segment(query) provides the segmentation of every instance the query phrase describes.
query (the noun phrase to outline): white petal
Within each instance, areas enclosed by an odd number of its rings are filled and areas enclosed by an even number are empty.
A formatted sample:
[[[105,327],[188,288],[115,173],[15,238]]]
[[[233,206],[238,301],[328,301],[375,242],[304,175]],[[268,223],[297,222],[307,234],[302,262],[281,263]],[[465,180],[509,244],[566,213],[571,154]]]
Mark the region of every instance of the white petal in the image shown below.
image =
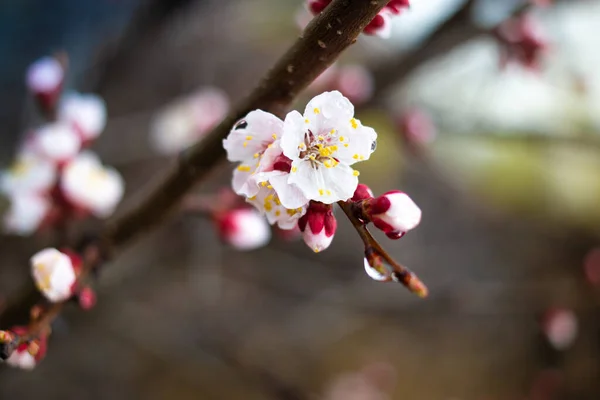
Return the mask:
[[[56,58],[52,57],[43,57],[29,66],[26,76],[26,82],[29,89],[34,93],[47,92],[57,89],[62,82],[64,77],[64,71],[62,66]]]
[[[3,193],[10,195],[21,192],[36,193],[42,193],[48,191],[55,184],[57,175],[57,169],[55,164],[47,160],[40,157],[36,154],[29,152],[22,152],[17,158],[11,167],[0,174],[0,188]]]
[[[60,122],[45,125],[36,132],[33,139],[33,148],[42,156],[54,162],[61,162],[66,161],[76,156],[79,152],[81,148],[81,139],[77,133],[70,125]]]
[[[63,97],[60,103],[58,113],[60,120],[75,124],[82,134],[85,140],[89,140],[97,138],[104,129],[106,124],[107,115],[105,102],[101,97],[91,94],[84,95],[75,93],[71,93]]]
[[[300,151],[300,146],[304,144],[305,136],[308,129],[308,124],[300,113],[294,110],[288,113],[285,119],[283,127],[283,134],[281,140],[281,146],[284,155],[292,160],[294,160],[298,158]]]
[[[383,11],[379,13],[383,18],[384,19],[384,23],[382,27],[373,33],[381,38],[386,39],[387,39],[391,36],[392,30],[391,25],[392,27],[391,18],[391,14],[387,12]]]
[[[329,92],[325,92],[313,98],[306,106],[304,113],[305,118],[309,118],[312,116],[317,115],[328,120],[345,121],[349,121],[354,115],[354,107],[350,101],[342,94],[336,90]]]
[[[340,142],[337,144],[338,148],[334,155],[340,162],[351,165],[359,161],[368,160],[375,149],[376,145],[377,133],[371,128],[362,125],[359,120],[354,120],[338,131],[337,140]]]
[[[223,142],[223,146],[227,152],[228,160],[235,162],[242,162],[253,159],[254,155],[262,153],[270,143],[279,138],[283,129],[283,122],[273,115],[261,110],[256,110],[251,112],[243,119],[236,124],[230,132],[228,136]]]
[[[51,207],[50,202],[44,197],[26,192],[12,194],[10,201],[11,205],[9,210],[3,215],[5,232],[23,236],[27,236],[33,234],[40,226],[49,212]]]
[[[276,193],[277,193],[282,205],[286,208],[293,209],[306,206],[309,200],[307,198],[303,193],[296,185],[288,183],[289,174],[286,173],[269,177],[269,181]]]
[[[312,166],[311,162],[299,160],[293,162],[291,172],[287,183],[296,185],[306,198],[316,200],[320,197],[319,189],[323,190],[324,184],[323,177],[320,171]]]
[[[348,166],[341,163],[332,168],[320,168],[324,182],[324,194],[320,196],[317,200],[327,204],[331,204],[341,200],[344,201],[352,197],[358,185],[358,177],[354,175],[354,170]]]

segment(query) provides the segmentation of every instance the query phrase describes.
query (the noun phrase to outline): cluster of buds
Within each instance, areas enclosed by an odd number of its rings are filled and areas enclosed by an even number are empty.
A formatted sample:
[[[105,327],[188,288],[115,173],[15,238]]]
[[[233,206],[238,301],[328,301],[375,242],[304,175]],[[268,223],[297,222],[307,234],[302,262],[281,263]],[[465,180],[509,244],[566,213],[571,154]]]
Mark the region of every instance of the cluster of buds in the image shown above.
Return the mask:
[[[150,127],[150,140],[153,147],[159,154],[171,155],[183,150],[202,139],[215,126],[222,121],[229,109],[229,101],[225,93],[218,88],[206,87],[198,90],[194,93],[170,105],[155,115]]]
[[[501,65],[505,66],[510,63],[515,63],[533,71],[538,71],[540,66],[540,58],[548,47],[548,41],[536,21],[530,15],[521,15],[504,21],[494,32],[495,36],[501,48]]]
[[[0,190],[9,200],[11,205],[4,217],[5,232],[25,236],[46,228],[62,226],[67,219],[92,215],[103,218],[111,214],[123,196],[124,181],[116,170],[103,166],[99,158],[87,149],[102,132],[106,123],[106,111],[104,101],[97,96],[72,93],[62,94],[64,71],[61,63],[56,59],[48,57],[34,63],[28,70],[27,83],[29,91],[38,100],[44,114],[49,117],[46,123],[28,132],[17,153],[16,160],[11,167],[0,174]]]
[[[383,38],[388,38],[391,33],[391,20],[392,16],[400,14],[401,12],[410,7],[410,0],[391,0],[388,3],[363,30],[364,33],[370,35],[376,35]],[[314,15],[321,13],[331,2],[333,0],[307,0],[306,4],[309,11]]]
[[[334,63],[322,73],[309,85],[308,90],[312,93],[319,93],[325,91],[338,90],[354,104],[359,105],[363,104],[370,100],[373,94],[374,88],[374,80],[372,74],[369,69],[361,65],[357,64],[339,65]]]
[[[48,333],[41,334],[35,339],[22,340],[28,336],[28,328],[21,326],[16,326],[6,331],[0,331],[0,360],[4,360],[9,366],[26,370],[32,370],[42,361],[46,354],[47,350],[47,345]]]

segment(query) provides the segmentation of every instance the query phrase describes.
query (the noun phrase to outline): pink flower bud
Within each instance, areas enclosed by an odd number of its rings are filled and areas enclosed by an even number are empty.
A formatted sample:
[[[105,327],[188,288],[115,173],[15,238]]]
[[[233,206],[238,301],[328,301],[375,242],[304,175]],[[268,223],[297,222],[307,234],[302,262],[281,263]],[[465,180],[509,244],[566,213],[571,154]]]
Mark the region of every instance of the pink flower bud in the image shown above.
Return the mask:
[[[42,335],[40,338],[32,342],[36,344],[35,349],[34,355],[32,355],[32,351],[30,351],[30,343],[23,343],[16,348],[6,362],[10,366],[26,370],[33,370],[37,364],[42,361],[46,354],[47,350],[47,335]],[[27,327],[17,326],[10,329],[10,332],[14,335],[18,336],[27,335]]]
[[[378,228],[385,232],[391,238],[397,238],[401,237],[403,233],[415,228],[420,222],[421,218],[421,210],[412,200],[408,195],[400,191],[390,191],[376,198],[366,200],[364,206],[364,211],[367,216],[374,224]]]
[[[542,321],[542,329],[549,343],[557,350],[565,350],[573,344],[578,334],[578,321],[576,316],[572,310],[565,308],[551,308],[544,314]]]
[[[379,36],[383,38],[389,38],[391,34],[391,21],[390,14],[385,8],[364,28],[363,33],[370,35],[375,35]]]
[[[411,147],[419,147],[431,143],[435,138],[437,134],[437,130],[432,120],[430,115],[423,110],[418,108],[411,108],[402,114],[399,119],[398,122],[400,132],[406,144]]]
[[[298,220],[298,225],[303,234],[303,238],[306,244],[316,253],[327,249],[331,243],[337,227],[337,222],[333,213],[333,208],[331,204],[324,204],[319,202],[311,201],[306,214]]]
[[[324,10],[331,2],[331,0],[309,0],[308,3],[308,7],[311,12],[315,15],[318,14]]]
[[[373,197],[373,193],[372,191],[367,185],[359,183],[357,187],[351,200],[356,202],[357,201],[365,200]]]
[[[90,287],[84,287],[79,293],[77,297],[80,307],[84,310],[90,310],[95,306],[97,301],[97,297],[95,291]]]
[[[53,57],[45,57],[36,61],[29,66],[26,75],[26,84],[28,89],[34,96],[39,103],[42,109],[48,111],[53,109],[60,95],[64,78],[65,71],[59,61]]]
[[[399,14],[403,10],[410,7],[410,0],[391,0],[385,7],[385,9],[395,14]]]
[[[271,232],[268,224],[264,217],[259,214],[255,209],[245,208],[240,208],[227,211],[216,215],[214,219],[216,228],[221,239],[226,243],[239,250],[251,250],[259,248],[266,245],[270,240],[271,236]]]
[[[509,62],[515,62],[531,70],[535,71],[539,69],[539,60],[548,47],[548,40],[534,19],[527,15],[524,15],[519,17],[506,20],[496,29],[496,35],[503,52],[501,60],[503,65]]]

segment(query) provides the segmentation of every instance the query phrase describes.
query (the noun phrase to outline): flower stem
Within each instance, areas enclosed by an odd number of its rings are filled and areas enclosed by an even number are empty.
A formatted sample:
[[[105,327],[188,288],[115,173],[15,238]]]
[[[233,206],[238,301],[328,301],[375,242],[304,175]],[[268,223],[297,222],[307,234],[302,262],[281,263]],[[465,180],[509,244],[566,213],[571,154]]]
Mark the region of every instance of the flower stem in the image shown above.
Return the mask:
[[[411,271],[406,267],[397,262],[379,243],[371,234],[364,223],[356,216],[352,202],[345,201],[341,201],[337,203],[344,212],[356,230],[365,245],[365,249],[372,249],[387,262],[393,271],[392,276],[393,280],[400,282],[412,292],[416,294],[420,297],[426,297],[428,293],[428,289],[420,279]]]

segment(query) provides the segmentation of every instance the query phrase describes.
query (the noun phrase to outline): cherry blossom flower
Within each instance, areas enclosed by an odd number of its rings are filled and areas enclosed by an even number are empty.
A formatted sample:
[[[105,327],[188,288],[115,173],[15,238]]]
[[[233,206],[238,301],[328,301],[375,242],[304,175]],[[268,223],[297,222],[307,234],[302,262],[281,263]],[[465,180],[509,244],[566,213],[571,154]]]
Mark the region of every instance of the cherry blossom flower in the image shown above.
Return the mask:
[[[164,154],[174,154],[190,146],[198,141],[224,118],[229,109],[229,101],[225,93],[218,88],[207,87],[199,90],[194,94],[176,102],[157,114],[151,123],[150,134],[151,143],[157,152]]]
[[[285,119],[281,144],[283,155],[291,160],[290,173],[287,177],[287,184],[296,186],[306,198],[328,204],[351,198],[358,184],[358,172],[349,167],[357,162],[369,159],[370,155],[374,151],[377,135],[373,129],[362,125],[354,116],[354,106],[338,90],[317,95],[308,104],[303,115],[296,111],[290,112]],[[275,188],[284,206],[295,201],[291,192]]]
[[[25,370],[33,370],[44,358],[47,352],[47,335],[42,335],[39,339],[35,341],[36,345],[34,354],[32,354],[32,348],[29,343],[23,343],[17,347],[6,361],[7,364],[13,367]],[[10,329],[10,332],[17,335],[25,335],[27,332],[27,327],[17,326]]]
[[[253,250],[264,246],[271,240],[271,231],[265,219],[260,213],[253,209],[249,208],[238,208],[221,213],[216,215],[214,219],[219,235],[224,242],[232,246],[238,250]]]
[[[3,193],[10,196],[16,193],[24,192],[40,194],[47,193],[56,184],[57,172],[55,164],[45,159],[30,151],[24,151],[19,153],[15,161],[10,168],[2,172],[0,176],[0,188]]]
[[[396,239],[402,236],[406,232],[414,228],[420,223],[421,217],[421,210],[412,200],[408,195],[400,191],[390,191],[379,197],[365,200],[363,206],[364,212],[375,226],[385,232],[391,238]]]
[[[22,236],[27,236],[36,233],[48,216],[52,206],[49,200],[45,197],[38,194],[27,192],[16,192],[9,197],[10,203],[10,208],[3,216],[3,226],[6,233],[14,234]]]
[[[30,65],[26,74],[26,84],[28,89],[37,99],[44,109],[51,109],[55,104],[60,94],[65,74],[63,67],[57,59],[53,57],[43,57]]]
[[[268,222],[272,225],[276,225],[282,229],[294,229],[297,225],[298,221],[306,212],[306,207],[305,205],[295,208],[287,208],[283,206],[275,190],[269,185],[260,188],[258,193],[254,196],[247,198],[247,201],[267,217]]]
[[[59,105],[58,114],[59,120],[71,124],[79,134],[83,143],[87,144],[98,137],[105,128],[107,119],[105,103],[101,97],[91,94],[69,93],[62,98]]]
[[[43,126],[34,132],[28,144],[31,149],[47,160],[60,164],[67,162],[76,156],[81,150],[82,141],[77,132],[71,125],[63,122],[55,122]]]
[[[80,209],[85,210],[101,218],[107,217],[111,215],[122,198],[124,191],[124,181],[120,174],[114,169],[103,165],[96,155],[90,152],[83,152],[65,166],[60,181],[60,189],[65,199],[73,206]]]
[[[332,205],[311,201],[309,205],[306,213],[298,222],[298,226],[303,235],[303,238],[308,247],[312,249],[316,253],[320,252],[328,248],[332,242],[335,233],[337,228],[337,222],[333,213]]]
[[[72,296],[74,286],[76,282],[77,270],[81,268],[80,261],[54,248],[47,248],[33,255],[30,260],[31,270],[35,285],[42,294],[51,302],[58,302],[66,300]]]

